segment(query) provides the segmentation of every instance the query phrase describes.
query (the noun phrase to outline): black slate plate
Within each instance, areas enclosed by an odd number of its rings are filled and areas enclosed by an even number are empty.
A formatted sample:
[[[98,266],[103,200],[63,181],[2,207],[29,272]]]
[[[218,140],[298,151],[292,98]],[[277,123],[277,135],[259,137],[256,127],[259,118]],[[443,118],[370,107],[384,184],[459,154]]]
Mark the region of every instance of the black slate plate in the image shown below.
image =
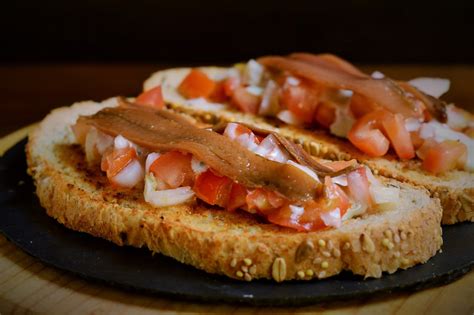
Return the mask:
[[[100,281],[114,286],[172,297],[211,302],[245,303],[256,305],[301,305],[322,302],[359,298],[405,290],[417,290],[453,281],[470,270],[474,264],[474,224],[463,224],[445,227],[443,252],[431,259],[425,264],[376,279],[364,280],[360,277],[346,273],[322,281],[306,282],[295,281],[279,284],[268,281],[241,282],[219,276],[211,275],[188,266],[178,263],[172,259],[159,255],[152,256],[148,250],[128,247],[119,247],[109,242],[67,229],[45,214],[37,199],[32,182],[26,172],[24,146],[26,141],[22,141],[7,152],[0,160],[0,230],[6,237],[25,251],[45,263],[71,272],[87,279]]]

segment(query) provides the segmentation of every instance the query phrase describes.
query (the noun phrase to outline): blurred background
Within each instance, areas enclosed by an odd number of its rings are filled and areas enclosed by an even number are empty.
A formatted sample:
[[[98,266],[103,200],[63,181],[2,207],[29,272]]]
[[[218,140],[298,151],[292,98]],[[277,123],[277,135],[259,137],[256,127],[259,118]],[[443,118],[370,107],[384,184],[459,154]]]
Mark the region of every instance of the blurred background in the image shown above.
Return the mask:
[[[24,0],[3,2],[0,14],[0,92],[3,96],[2,107],[7,111],[0,122],[0,135],[39,119],[52,108],[85,99],[99,100],[116,94],[133,95],[139,93],[142,83],[150,73],[160,68],[183,65],[228,64],[266,54],[284,54],[296,51],[333,52],[370,71],[379,69],[396,78],[403,79],[421,75],[450,77],[454,86],[446,98],[462,104],[474,102],[473,86],[474,72],[474,1],[452,1],[435,2],[355,0],[351,1],[216,1],[126,1],[122,0],[66,1],[55,0],[45,1]]]

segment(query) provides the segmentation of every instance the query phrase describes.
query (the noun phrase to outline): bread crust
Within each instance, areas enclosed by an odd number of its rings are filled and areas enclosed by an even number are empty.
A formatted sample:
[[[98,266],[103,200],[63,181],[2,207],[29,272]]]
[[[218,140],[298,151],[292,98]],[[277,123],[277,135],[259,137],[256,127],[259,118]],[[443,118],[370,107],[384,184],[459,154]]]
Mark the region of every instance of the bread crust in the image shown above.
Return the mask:
[[[454,224],[459,222],[468,221],[474,222],[474,173],[465,171],[454,170],[437,176],[422,170],[420,161],[416,160],[404,161],[398,159],[394,156],[386,156],[382,158],[372,158],[360,152],[346,140],[332,136],[324,131],[310,131],[284,124],[275,120],[255,116],[239,112],[230,108],[204,110],[186,106],[186,100],[176,92],[176,88],[191,68],[178,68],[155,72],[144,84],[145,90],[162,83],[165,102],[169,103],[170,107],[177,111],[191,115],[202,120],[214,123],[218,121],[237,121],[279,133],[295,142],[300,143],[307,152],[315,156],[335,160],[348,160],[354,158],[370,167],[374,173],[427,189],[433,198],[439,198],[443,209],[442,224]],[[219,67],[204,67],[200,69],[212,77],[222,77],[230,69]]]
[[[80,114],[91,114],[106,106],[114,106],[116,101],[112,99],[100,104],[85,102],[53,111],[30,135],[26,150],[27,154],[28,170],[35,182],[38,197],[47,214],[69,228],[106,239],[118,245],[128,245],[147,248],[211,273],[222,274],[236,279],[247,280],[265,278],[280,281],[295,279],[307,280],[332,276],[346,270],[365,277],[380,277],[384,271],[391,273],[400,268],[407,268],[416,264],[425,262],[439,250],[442,243],[440,222],[442,211],[438,200],[429,198],[425,190],[419,189],[394,181],[388,182],[401,188],[400,204],[395,209],[362,218],[345,221],[341,228],[312,232],[300,232],[261,222],[256,218],[243,212],[232,213],[198,203],[162,208],[156,208],[144,202],[141,191],[113,190],[99,171],[85,167],[81,151],[75,143],[70,127]]]

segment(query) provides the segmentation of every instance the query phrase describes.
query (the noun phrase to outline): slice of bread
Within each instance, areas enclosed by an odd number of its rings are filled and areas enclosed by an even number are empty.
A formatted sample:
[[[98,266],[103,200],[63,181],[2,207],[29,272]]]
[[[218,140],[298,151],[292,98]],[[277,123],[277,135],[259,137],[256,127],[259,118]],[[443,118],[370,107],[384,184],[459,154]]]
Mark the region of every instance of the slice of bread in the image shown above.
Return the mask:
[[[317,131],[312,131],[287,125],[273,119],[267,119],[239,112],[229,107],[215,106],[200,107],[190,103],[177,92],[176,88],[187,74],[191,68],[179,68],[156,72],[144,84],[144,91],[160,84],[163,86],[164,98],[171,108],[186,113],[203,120],[212,122],[219,121],[236,121],[245,123],[252,126],[277,132],[299,144],[312,155],[333,160],[348,160],[354,158],[370,167],[374,173],[426,188],[430,192],[431,196],[440,199],[443,210],[442,224],[451,224],[466,221],[474,221],[474,173],[470,172],[454,170],[441,175],[436,176],[421,169],[419,160],[402,161],[393,156],[388,156],[381,158],[372,158],[365,155],[358,150],[346,140],[333,136],[321,130]],[[228,72],[230,68],[212,67],[206,67],[201,69],[212,78],[222,77]]]
[[[440,225],[442,211],[438,200],[429,198],[427,192],[393,180],[387,180],[388,184],[400,187],[400,201],[395,207],[361,218],[346,220],[340,228],[313,232],[299,232],[264,222],[249,214],[239,211],[233,213],[200,203],[158,208],[144,202],[142,190],[122,190],[110,187],[106,178],[98,169],[87,168],[81,147],[77,145],[70,126],[74,123],[79,115],[90,115],[107,106],[116,106],[116,99],[110,99],[102,103],[84,102],[55,110],[43,120],[30,135],[26,150],[29,171],[35,182],[39,199],[47,214],[69,228],[106,239],[116,244],[147,248],[206,271],[248,281],[259,278],[267,278],[279,281],[294,279],[310,279],[325,278],[347,270],[366,277],[380,277],[383,272],[393,273],[400,268],[404,269],[419,263],[424,263],[437,252],[442,244],[442,231]]]

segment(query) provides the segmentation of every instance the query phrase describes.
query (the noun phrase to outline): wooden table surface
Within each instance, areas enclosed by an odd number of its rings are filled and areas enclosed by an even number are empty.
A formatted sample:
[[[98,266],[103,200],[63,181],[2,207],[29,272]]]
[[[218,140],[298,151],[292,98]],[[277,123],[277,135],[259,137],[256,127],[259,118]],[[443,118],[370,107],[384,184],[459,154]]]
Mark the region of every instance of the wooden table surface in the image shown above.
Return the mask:
[[[474,270],[451,284],[418,292],[409,292],[354,301],[317,305],[298,308],[254,308],[236,305],[202,304],[128,292],[87,281],[63,271],[48,267],[23,252],[0,235],[0,313],[87,314],[149,314],[162,312],[175,314],[200,312],[245,313],[289,313],[368,314],[474,314]],[[13,131],[39,120],[52,108],[69,104],[77,100],[90,99],[99,100],[115,95],[134,95],[139,92],[142,82],[152,71],[165,66],[148,64],[126,65],[83,65],[60,65],[0,66],[0,92],[3,97],[1,109],[6,110],[0,117],[0,136],[6,136],[0,139],[0,155],[12,145],[25,136],[29,128]],[[405,79],[423,75],[451,78],[452,88],[446,98],[474,111],[474,66],[459,65],[443,66],[420,66],[412,65],[396,66],[379,65],[362,67],[369,71],[377,69],[395,78]]]

